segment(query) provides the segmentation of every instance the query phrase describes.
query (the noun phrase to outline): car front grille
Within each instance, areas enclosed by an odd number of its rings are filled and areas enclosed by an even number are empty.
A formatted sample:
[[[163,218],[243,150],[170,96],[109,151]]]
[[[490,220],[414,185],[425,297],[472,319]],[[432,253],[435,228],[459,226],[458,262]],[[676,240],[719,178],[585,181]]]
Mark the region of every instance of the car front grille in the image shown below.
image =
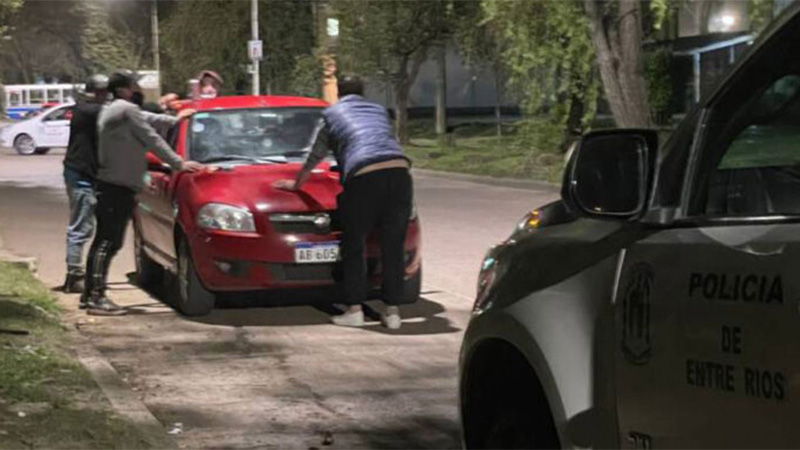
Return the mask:
[[[272,214],[269,218],[271,225],[276,232],[287,234],[329,234],[333,230],[331,213],[323,212],[325,213],[283,214]]]

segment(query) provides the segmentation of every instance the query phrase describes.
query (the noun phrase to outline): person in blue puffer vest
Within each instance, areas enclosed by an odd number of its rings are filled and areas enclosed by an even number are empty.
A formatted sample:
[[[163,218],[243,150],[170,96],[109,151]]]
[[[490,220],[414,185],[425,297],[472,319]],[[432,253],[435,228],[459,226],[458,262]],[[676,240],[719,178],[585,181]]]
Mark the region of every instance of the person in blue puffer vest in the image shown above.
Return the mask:
[[[358,77],[343,77],[338,81],[339,101],[324,110],[322,123],[317,129],[311,151],[295,180],[279,180],[274,186],[288,190],[300,190],[314,167],[332,150],[340,168],[343,190],[337,205],[343,226],[342,241],[342,256],[344,293],[348,308],[343,314],[331,318],[335,325],[359,327],[364,325],[363,303],[367,300],[368,285],[364,252],[366,237],[380,226],[383,277],[382,300],[388,305],[381,322],[390,329],[398,329],[402,325],[398,306],[404,302],[404,243],[413,201],[413,187],[410,172],[410,163],[396,139],[386,109],[363,97],[364,85]]]

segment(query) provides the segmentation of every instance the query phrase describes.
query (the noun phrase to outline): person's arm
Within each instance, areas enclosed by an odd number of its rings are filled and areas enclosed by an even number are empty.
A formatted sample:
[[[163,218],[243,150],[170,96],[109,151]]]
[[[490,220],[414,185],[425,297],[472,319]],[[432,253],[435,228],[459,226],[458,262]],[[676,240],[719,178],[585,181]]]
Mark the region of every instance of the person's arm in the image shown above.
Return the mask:
[[[192,109],[185,109],[180,111],[177,115],[161,114],[154,113],[142,110],[142,114],[146,122],[155,129],[159,134],[163,135],[183,119],[192,115],[195,111]]]
[[[154,152],[160,159],[176,170],[189,169],[196,169],[195,165],[191,164],[187,165],[180,156],[176,154],[166,142],[148,122],[145,117],[145,113],[137,107],[130,108],[126,111],[135,137],[147,148]]]
[[[297,174],[295,180],[280,180],[275,183],[275,187],[288,190],[299,190],[307,180],[311,172],[324,158],[328,156],[329,150],[329,133],[328,128],[322,120],[316,130],[311,149],[301,169]]]

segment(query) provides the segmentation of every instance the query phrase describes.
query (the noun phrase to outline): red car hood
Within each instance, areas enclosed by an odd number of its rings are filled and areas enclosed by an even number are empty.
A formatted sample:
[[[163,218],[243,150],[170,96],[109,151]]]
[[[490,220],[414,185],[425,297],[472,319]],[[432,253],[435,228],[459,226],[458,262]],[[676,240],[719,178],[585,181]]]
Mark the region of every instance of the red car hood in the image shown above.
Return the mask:
[[[280,164],[247,165],[224,167],[212,172],[189,174],[184,174],[179,187],[180,191],[178,195],[186,196],[196,209],[207,203],[214,202],[246,207],[255,213],[274,212],[304,212],[332,210],[336,208],[336,195],[341,191],[338,174],[331,171],[328,164],[320,165],[312,174],[299,192],[289,192],[272,187],[275,181],[285,179],[294,179],[302,164],[297,163]]]

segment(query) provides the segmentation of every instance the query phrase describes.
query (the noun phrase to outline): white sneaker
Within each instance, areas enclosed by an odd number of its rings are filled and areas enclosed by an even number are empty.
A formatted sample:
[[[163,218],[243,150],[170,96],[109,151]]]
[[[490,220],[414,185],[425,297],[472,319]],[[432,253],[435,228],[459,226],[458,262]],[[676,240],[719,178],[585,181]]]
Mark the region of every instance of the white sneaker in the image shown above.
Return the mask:
[[[364,314],[362,310],[355,312],[346,312],[340,315],[334,316],[331,319],[333,324],[340,326],[351,327],[364,327]]]
[[[381,320],[382,323],[386,328],[394,330],[401,328],[402,321],[399,314],[395,313],[396,314],[383,314]]]

